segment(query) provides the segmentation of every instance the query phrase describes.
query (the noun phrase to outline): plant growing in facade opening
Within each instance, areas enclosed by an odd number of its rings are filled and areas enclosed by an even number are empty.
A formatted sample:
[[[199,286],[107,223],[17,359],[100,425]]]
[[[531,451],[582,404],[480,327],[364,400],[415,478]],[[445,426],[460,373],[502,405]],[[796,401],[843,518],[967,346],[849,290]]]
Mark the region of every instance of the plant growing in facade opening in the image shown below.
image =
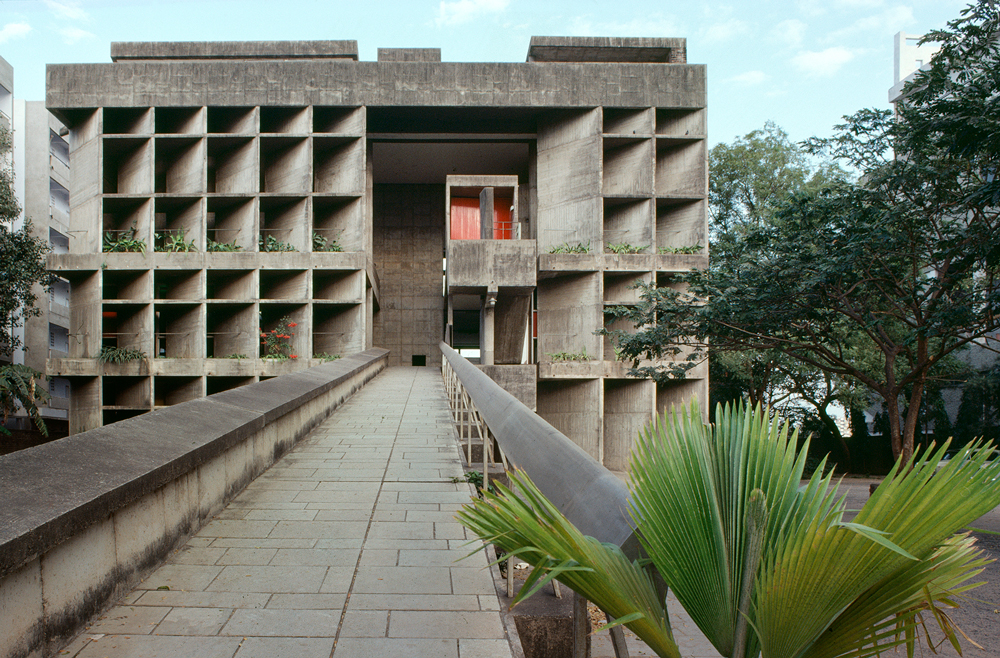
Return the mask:
[[[214,241],[216,240],[209,239],[206,247],[206,251],[211,252],[237,252],[242,251],[242,247],[235,241],[228,243]]]
[[[136,237],[137,231],[136,225],[134,223],[129,229],[118,231],[105,231],[103,239],[103,252],[132,252],[145,254],[146,248],[146,244],[144,240]]]
[[[342,252],[343,250],[337,241],[333,239],[328,239],[314,231],[312,235],[313,252]]]
[[[590,249],[590,243],[579,243],[571,244],[566,242],[559,245],[556,245],[549,248],[549,253],[554,254],[564,254],[569,253],[576,254],[589,253]]]
[[[606,246],[607,251],[616,254],[636,254],[644,251],[651,245],[634,245],[627,243],[607,243]]]
[[[579,352],[575,353],[565,352],[549,353],[547,354],[553,362],[582,361],[588,361],[590,359],[585,348],[584,348]]]
[[[690,246],[670,247],[661,247],[657,250],[659,254],[697,254],[703,251],[702,245],[688,245]]]
[[[155,251],[160,252],[192,252],[196,251],[194,240],[186,241],[186,229],[175,230],[162,233],[155,233]]]
[[[262,358],[281,360],[288,359],[298,359],[297,355],[292,353],[292,345],[291,341],[294,335],[293,329],[298,325],[289,317],[285,316],[279,320],[276,327],[269,332],[261,332]]]
[[[324,352],[314,353],[313,358],[322,360],[324,362],[328,362],[336,360],[341,358],[341,355],[337,354],[330,354]]]
[[[295,246],[281,241],[271,235],[266,236],[260,235],[258,241],[259,252],[294,252],[298,251]]]
[[[104,364],[110,363],[114,364],[118,364],[141,360],[147,358],[146,353],[139,349],[119,347],[113,347],[104,345],[98,357],[98,362]]]

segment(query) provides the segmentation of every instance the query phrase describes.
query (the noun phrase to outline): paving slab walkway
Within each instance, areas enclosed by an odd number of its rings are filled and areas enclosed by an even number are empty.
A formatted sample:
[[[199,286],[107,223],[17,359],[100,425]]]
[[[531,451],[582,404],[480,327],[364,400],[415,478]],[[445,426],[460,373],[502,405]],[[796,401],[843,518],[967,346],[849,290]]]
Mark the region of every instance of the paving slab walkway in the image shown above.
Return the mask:
[[[440,372],[431,368],[390,368],[379,375],[245,490],[119,604],[100,617],[59,655],[85,658],[387,658],[393,656],[447,658],[509,658],[512,654],[500,616],[500,606],[484,552],[456,563],[470,551],[466,533],[453,514],[470,499],[471,487],[451,480],[463,475],[461,458]],[[694,625],[675,622],[674,628],[686,656],[717,656]],[[649,650],[632,636],[633,656]],[[610,648],[595,637],[594,657]]]
[[[368,384],[274,466],[247,487],[233,502],[112,610],[97,620],[61,654],[86,658],[356,658],[396,656],[446,658],[509,658],[511,654],[485,553],[457,562],[469,552],[465,529],[454,520],[454,512],[470,498],[470,485],[451,483],[451,477],[463,475],[454,429],[439,371],[429,368],[390,368]]]

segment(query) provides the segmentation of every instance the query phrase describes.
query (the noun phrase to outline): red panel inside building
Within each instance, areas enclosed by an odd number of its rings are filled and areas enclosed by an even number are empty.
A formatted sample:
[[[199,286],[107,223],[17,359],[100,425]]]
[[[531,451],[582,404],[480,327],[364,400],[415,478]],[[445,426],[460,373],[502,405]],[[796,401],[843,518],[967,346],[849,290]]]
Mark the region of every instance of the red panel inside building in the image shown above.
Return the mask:
[[[480,239],[479,198],[470,198],[452,197],[451,202],[451,240]],[[511,214],[512,198],[495,198],[494,203],[493,233],[495,239],[509,240],[514,238],[514,234]]]

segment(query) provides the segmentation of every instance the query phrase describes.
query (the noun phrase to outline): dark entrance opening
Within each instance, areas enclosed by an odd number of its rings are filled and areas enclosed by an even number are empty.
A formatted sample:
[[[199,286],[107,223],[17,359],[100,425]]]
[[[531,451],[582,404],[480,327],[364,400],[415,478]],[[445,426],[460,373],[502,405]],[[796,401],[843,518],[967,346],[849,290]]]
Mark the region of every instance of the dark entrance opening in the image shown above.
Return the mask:
[[[426,366],[426,355],[412,355],[411,360],[411,366]]]

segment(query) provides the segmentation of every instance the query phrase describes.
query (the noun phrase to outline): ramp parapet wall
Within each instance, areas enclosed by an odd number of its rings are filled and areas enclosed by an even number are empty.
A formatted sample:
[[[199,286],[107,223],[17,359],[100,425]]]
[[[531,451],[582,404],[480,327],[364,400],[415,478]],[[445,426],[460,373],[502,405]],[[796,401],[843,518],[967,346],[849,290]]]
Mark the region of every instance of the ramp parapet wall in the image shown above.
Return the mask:
[[[323,365],[177,405],[0,457],[0,486],[4,499],[0,522],[0,656],[53,656],[86,622],[132,588],[162,560],[349,397],[386,367],[389,351],[372,349]]]

